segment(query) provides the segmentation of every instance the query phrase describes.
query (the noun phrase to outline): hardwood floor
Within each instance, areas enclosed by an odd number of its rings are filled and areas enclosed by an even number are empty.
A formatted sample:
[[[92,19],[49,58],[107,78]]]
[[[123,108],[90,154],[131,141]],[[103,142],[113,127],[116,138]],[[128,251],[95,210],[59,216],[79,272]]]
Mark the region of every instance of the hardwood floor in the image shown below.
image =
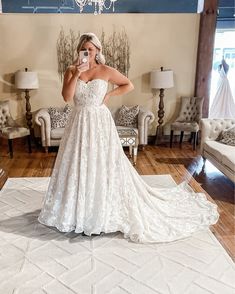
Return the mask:
[[[186,180],[192,188],[197,192],[206,192],[207,196],[212,198],[218,206],[220,214],[220,218],[217,224],[212,227],[212,231],[231,257],[235,260],[235,220],[234,211],[235,185],[221,173],[211,164],[207,160],[203,171],[202,169],[203,161],[198,152],[192,150],[192,146],[185,142],[181,150],[176,144],[171,150],[168,146],[147,146],[143,151],[139,151],[138,155],[136,168],[139,173],[144,175],[159,174],[171,174],[175,181],[179,183]],[[56,147],[47,154],[39,147],[34,147],[32,154],[27,153],[27,149],[26,142],[19,140],[13,143],[16,146],[14,152],[14,158],[10,159],[7,153],[7,147],[3,141],[1,145],[0,162],[0,166],[8,173],[8,177],[46,177],[50,176],[55,160],[57,152]]]

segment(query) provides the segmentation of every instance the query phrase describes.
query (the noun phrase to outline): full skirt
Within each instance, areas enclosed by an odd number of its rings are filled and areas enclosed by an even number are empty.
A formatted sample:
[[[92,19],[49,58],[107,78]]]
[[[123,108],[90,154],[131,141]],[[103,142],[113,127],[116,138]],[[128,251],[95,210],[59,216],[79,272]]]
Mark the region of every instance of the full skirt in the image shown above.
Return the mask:
[[[88,107],[75,108],[66,127],[59,149],[54,169],[50,181],[48,189],[39,218],[40,222],[48,226],[53,226],[62,232],[74,231],[78,233],[83,232],[87,235],[114,232],[118,231],[123,232],[125,238],[128,238],[135,242],[147,243],[152,242],[167,242],[190,236],[193,232],[205,229],[212,224],[216,223],[218,216],[216,205],[208,201],[205,195],[201,193],[195,193],[185,182],[173,188],[154,188],[148,185],[135,170],[123,151],[112,115],[106,106]]]

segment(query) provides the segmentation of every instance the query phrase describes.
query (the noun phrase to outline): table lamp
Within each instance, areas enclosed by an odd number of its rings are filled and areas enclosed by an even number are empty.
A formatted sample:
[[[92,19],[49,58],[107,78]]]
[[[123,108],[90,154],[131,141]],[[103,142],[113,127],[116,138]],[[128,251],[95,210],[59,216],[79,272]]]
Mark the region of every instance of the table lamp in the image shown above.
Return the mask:
[[[32,71],[28,71],[27,67],[26,69],[25,67],[25,71],[17,71],[15,75],[15,86],[17,89],[21,89],[25,91],[26,107],[26,119],[27,125],[32,135],[32,117],[30,101],[29,90],[36,89],[38,89],[39,88],[38,79],[37,73]]]

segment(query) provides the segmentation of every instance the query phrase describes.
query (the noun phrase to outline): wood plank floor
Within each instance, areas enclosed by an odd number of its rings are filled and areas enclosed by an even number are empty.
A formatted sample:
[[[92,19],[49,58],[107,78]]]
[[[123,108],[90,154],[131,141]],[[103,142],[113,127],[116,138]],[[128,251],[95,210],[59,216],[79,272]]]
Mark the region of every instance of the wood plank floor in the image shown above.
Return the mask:
[[[212,231],[231,257],[235,260],[235,220],[234,211],[235,185],[221,173],[211,164],[207,161],[204,169],[202,171],[203,161],[198,152],[192,150],[192,146],[185,142],[181,150],[177,145],[170,149],[167,145],[155,146],[147,146],[143,151],[139,151],[136,168],[139,173],[143,175],[162,174],[171,174],[175,181],[179,183],[186,180],[196,192],[206,192],[207,196],[212,198],[218,206],[220,214],[220,218],[217,224],[212,227]],[[39,147],[34,147],[32,155],[27,153],[27,147],[24,141],[19,140],[14,143],[15,147],[14,158],[10,159],[7,153],[7,147],[4,142],[1,142],[0,159],[0,166],[8,173],[8,177],[46,177],[50,176],[53,168],[57,152],[56,147],[47,154]]]

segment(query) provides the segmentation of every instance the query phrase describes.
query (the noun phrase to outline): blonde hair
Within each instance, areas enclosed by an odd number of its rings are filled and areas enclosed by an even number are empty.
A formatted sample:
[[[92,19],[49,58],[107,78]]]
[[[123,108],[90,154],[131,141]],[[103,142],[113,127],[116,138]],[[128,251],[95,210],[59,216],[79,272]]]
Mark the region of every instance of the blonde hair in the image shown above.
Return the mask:
[[[96,56],[96,62],[99,64],[105,64],[105,58],[103,54],[102,53],[102,46],[100,41],[97,36],[93,33],[85,33],[81,35],[79,41],[77,48],[78,55],[83,46],[86,42],[91,42],[99,51]]]

